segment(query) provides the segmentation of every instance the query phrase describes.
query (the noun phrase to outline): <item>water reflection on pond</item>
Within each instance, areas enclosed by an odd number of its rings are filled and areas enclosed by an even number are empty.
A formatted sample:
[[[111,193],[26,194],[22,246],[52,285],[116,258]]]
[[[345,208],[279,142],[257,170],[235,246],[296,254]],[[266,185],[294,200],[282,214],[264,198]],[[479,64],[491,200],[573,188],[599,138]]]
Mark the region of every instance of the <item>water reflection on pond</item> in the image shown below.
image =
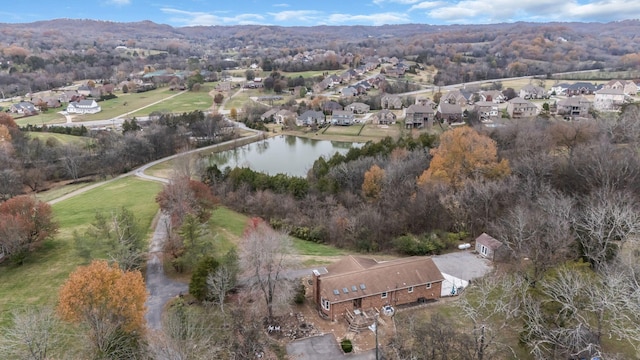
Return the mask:
[[[248,167],[253,170],[274,175],[280,173],[284,173],[289,175],[305,177],[313,162],[321,156],[330,157],[337,152],[344,154],[352,147],[359,147],[358,143],[308,139],[299,137],[281,135],[226,151],[208,154],[209,164],[216,164],[221,170],[227,167]]]

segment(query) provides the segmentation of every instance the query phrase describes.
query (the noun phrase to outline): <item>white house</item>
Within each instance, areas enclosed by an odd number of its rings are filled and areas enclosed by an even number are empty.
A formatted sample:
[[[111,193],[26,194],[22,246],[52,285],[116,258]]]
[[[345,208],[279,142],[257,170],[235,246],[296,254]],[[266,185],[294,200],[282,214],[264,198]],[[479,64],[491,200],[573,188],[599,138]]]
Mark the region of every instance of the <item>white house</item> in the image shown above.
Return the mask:
[[[605,89],[607,88],[596,91],[594,99],[594,108],[600,111],[614,111],[618,110],[623,104],[625,99],[625,95],[622,89],[617,89],[613,88]]]
[[[95,100],[79,100],[81,101],[73,102],[69,103],[67,110],[68,113],[83,114],[92,114],[97,113],[101,111],[101,107],[97,103]]]

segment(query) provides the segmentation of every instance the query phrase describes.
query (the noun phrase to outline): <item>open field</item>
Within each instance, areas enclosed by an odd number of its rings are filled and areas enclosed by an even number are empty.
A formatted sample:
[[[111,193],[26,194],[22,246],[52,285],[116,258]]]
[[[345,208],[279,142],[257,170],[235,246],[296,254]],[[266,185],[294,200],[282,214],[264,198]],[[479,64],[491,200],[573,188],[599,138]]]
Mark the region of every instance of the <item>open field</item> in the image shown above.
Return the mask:
[[[94,140],[92,138],[86,137],[63,134],[43,132],[27,132],[28,136],[33,139],[38,139],[42,141],[42,142],[53,141],[57,144],[65,145],[68,144],[73,144],[81,146],[85,146]]]
[[[75,252],[73,244],[73,231],[83,231],[93,220],[97,211],[110,211],[125,207],[134,212],[143,227],[149,228],[158,208],[154,200],[155,196],[160,189],[160,184],[130,178],[126,178],[109,183],[78,196],[53,205],[53,213],[60,226],[60,231],[54,240],[47,241],[42,248],[35,252],[23,266],[15,267],[5,263],[0,268],[0,326],[7,325],[9,312],[14,309],[32,305],[55,305],[59,288],[68,276],[68,274],[83,262]],[[106,253],[104,249],[97,249],[96,257],[105,257]]]
[[[56,109],[49,109],[46,111],[35,116],[19,117],[15,117],[19,114],[12,114],[17,125],[19,126],[34,125],[38,126],[47,125],[66,123],[66,118],[62,114],[58,113],[66,108],[65,107],[61,107]]]
[[[140,93],[121,93],[117,94],[118,98],[113,99],[100,102],[99,105],[103,108],[101,112],[95,114],[79,115],[74,115],[73,121],[89,121],[114,118],[128,112],[151,104],[176,94],[176,91],[170,91],[168,87],[166,87]]]
[[[189,91],[175,97],[151,106],[131,114],[131,117],[136,116],[146,116],[154,112],[160,112],[181,113],[190,112],[198,110],[203,111],[209,110],[213,104],[213,99],[208,93],[215,87],[215,83],[207,83],[202,85],[201,90],[196,92]]]
[[[225,109],[231,110],[229,109],[235,108],[239,111],[246,102],[251,101],[249,97],[255,97],[259,96],[264,95],[260,90],[252,89],[244,89],[236,95],[229,99],[225,105]]]

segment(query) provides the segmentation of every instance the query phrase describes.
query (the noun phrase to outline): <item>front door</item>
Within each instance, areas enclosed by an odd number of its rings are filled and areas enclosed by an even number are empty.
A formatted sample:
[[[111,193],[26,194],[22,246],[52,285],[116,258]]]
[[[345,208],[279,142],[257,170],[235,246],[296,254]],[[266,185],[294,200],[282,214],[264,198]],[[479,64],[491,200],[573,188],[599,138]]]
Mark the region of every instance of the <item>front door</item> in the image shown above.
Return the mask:
[[[356,309],[360,309],[362,306],[362,298],[358,298],[353,300],[353,308]]]

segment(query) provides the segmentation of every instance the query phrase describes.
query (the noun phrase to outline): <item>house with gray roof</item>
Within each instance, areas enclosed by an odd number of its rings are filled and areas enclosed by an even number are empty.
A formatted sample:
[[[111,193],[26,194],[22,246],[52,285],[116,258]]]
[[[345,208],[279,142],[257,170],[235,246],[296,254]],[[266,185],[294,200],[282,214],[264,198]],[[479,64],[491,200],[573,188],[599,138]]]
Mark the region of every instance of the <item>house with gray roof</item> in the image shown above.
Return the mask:
[[[589,111],[592,106],[592,102],[583,96],[577,96],[573,97],[570,97],[557,102],[557,114],[565,117],[572,118],[580,117],[584,118],[589,116]]]
[[[534,117],[538,114],[538,108],[536,105],[529,101],[519,97],[517,97],[508,101],[507,107],[507,111],[510,117],[513,119],[527,118]]]
[[[321,124],[325,123],[325,116],[323,112],[319,111],[308,110],[296,118],[296,126],[310,126],[316,124]]]
[[[101,107],[97,103],[95,100],[79,100],[81,101],[72,102],[68,104],[66,111],[71,114],[92,114],[97,113],[101,111]]]
[[[435,113],[434,109],[428,106],[414,104],[409,106],[406,110],[405,127],[409,129],[416,128],[422,128],[426,126],[432,126],[434,121]]]

